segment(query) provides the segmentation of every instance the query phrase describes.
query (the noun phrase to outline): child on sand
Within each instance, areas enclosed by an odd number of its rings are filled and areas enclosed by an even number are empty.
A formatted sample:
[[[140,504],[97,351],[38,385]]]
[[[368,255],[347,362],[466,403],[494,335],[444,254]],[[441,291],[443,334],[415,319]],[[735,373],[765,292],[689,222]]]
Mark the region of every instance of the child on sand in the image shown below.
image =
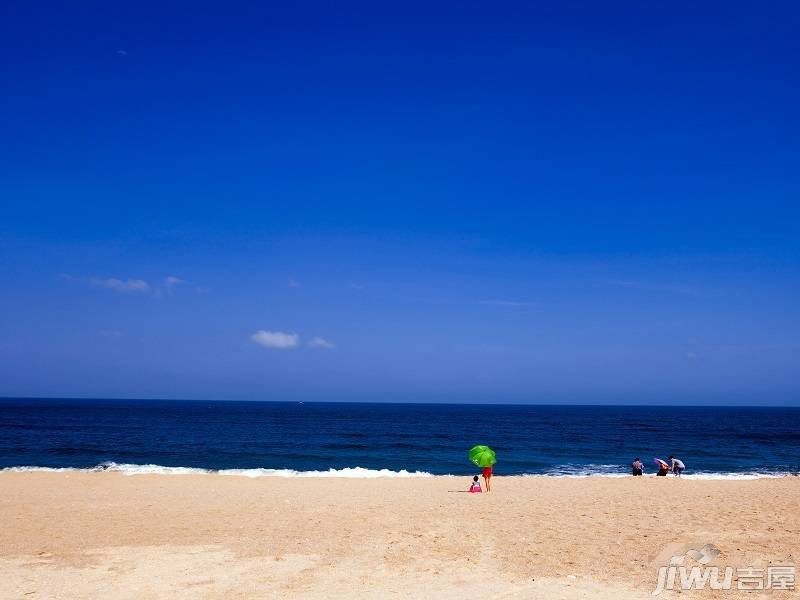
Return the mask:
[[[632,468],[632,476],[642,476],[643,472],[643,464],[637,456],[631,466]]]
[[[479,479],[477,475],[475,475],[472,482],[471,483],[469,490],[470,493],[481,493],[482,491],[479,481]]]

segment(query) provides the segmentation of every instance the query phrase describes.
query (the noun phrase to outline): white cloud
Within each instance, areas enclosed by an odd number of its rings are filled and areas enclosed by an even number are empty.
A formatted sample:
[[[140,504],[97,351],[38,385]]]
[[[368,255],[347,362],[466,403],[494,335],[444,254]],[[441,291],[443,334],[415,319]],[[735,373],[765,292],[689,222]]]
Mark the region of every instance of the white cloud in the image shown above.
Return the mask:
[[[317,336],[308,341],[308,347],[317,348],[332,349],[335,347],[333,343],[321,337]]]
[[[152,288],[146,281],[139,279],[131,279],[123,280],[116,278],[101,279],[95,278],[89,278],[91,284],[103,287],[122,293],[127,293],[134,292],[143,293],[150,292]]]
[[[298,335],[293,333],[275,332],[263,330],[259,330],[250,337],[253,342],[268,348],[285,349],[294,348],[299,345],[300,339]]]
[[[290,278],[288,281],[288,284],[287,284],[289,288],[298,288],[302,287],[302,284],[298,281],[294,279]]]
[[[186,280],[173,276],[168,276],[164,278],[164,287],[168,289],[178,285],[188,283]]]
[[[61,278],[67,281],[76,282],[91,286],[105,288],[121,293],[139,293],[152,294],[157,297],[161,296],[162,291],[171,294],[174,289],[178,286],[192,284],[189,281],[176,276],[167,276],[162,279],[160,284],[153,285],[142,279],[101,278],[92,276],[73,276],[69,274],[62,274]],[[197,287],[198,294],[207,291]]]

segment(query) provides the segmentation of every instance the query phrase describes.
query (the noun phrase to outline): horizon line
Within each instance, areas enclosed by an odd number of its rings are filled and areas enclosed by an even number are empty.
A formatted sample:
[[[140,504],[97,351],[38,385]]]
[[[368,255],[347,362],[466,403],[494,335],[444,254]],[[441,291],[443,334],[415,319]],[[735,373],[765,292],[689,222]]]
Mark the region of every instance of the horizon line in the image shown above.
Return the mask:
[[[103,397],[55,396],[0,396],[0,402],[11,401],[44,401],[51,400],[103,402],[176,402],[254,403],[289,404],[320,404],[385,405],[448,406],[526,406],[549,407],[619,407],[664,408],[674,407],[689,408],[785,408],[800,409],[800,401],[796,404],[690,404],[678,402],[667,404],[642,404],[622,402],[618,403],[551,403],[529,402],[460,402],[438,401],[409,401],[311,400],[220,399],[170,398]]]

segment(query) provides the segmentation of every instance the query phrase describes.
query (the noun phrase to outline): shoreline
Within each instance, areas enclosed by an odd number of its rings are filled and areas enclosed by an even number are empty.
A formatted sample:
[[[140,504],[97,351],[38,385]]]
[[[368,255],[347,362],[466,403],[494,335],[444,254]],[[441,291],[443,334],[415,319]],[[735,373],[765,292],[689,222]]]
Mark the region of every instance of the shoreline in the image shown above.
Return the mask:
[[[149,475],[217,475],[256,478],[264,477],[297,478],[381,479],[388,478],[424,478],[439,477],[450,478],[469,477],[478,472],[478,469],[460,474],[437,474],[424,471],[392,470],[386,468],[378,469],[371,469],[358,466],[336,469],[300,471],[292,469],[245,468],[234,468],[220,469],[149,464],[132,464],[109,462],[87,467],[8,466],[0,469],[0,473],[88,473],[117,472],[128,476]],[[706,481],[725,480],[738,481],[800,477],[800,473],[792,471],[776,472],[690,472],[682,474],[681,479]],[[572,472],[518,473],[496,476],[510,478],[561,478],[572,479],[599,478],[622,479],[631,477],[631,473],[617,472],[593,472],[589,467],[582,469],[576,469]],[[655,473],[645,472],[642,477],[647,478],[655,477]],[[666,478],[675,478],[670,473]]]
[[[211,477],[192,474],[169,477],[152,474],[129,476],[118,471],[18,472],[0,471],[0,597],[67,598],[116,596],[122,598],[190,597],[417,598],[461,598],[476,592],[506,598],[646,598],[654,590],[659,566],[679,549],[714,543],[724,564],[760,567],[797,561],[796,541],[800,535],[800,478],[790,477],[753,480],[673,480],[669,484],[648,478],[496,476],[491,494],[466,494],[468,478],[439,476],[415,478]],[[741,597],[738,590],[714,592],[713,598]]]

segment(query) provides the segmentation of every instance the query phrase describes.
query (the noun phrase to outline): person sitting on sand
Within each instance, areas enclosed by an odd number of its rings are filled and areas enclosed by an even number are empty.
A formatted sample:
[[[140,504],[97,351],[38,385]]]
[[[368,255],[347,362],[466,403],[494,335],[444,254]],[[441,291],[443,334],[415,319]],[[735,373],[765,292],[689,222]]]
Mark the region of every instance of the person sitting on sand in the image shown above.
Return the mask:
[[[659,459],[657,459],[657,463],[659,468],[656,474],[656,476],[666,476],[669,471],[669,465],[663,461]]]
[[[637,456],[631,466],[632,468],[632,476],[642,476],[643,472],[643,464]]]
[[[483,476],[485,484],[486,492],[491,492],[491,486],[490,482],[492,475],[493,471],[493,467],[491,465],[483,468]]]
[[[671,463],[670,469],[674,473],[676,477],[680,477],[682,472],[685,470],[685,465],[681,460],[676,458],[670,454],[669,459]]]
[[[475,475],[471,483],[469,490],[470,493],[481,493],[482,491],[479,481],[479,479],[477,475]]]

